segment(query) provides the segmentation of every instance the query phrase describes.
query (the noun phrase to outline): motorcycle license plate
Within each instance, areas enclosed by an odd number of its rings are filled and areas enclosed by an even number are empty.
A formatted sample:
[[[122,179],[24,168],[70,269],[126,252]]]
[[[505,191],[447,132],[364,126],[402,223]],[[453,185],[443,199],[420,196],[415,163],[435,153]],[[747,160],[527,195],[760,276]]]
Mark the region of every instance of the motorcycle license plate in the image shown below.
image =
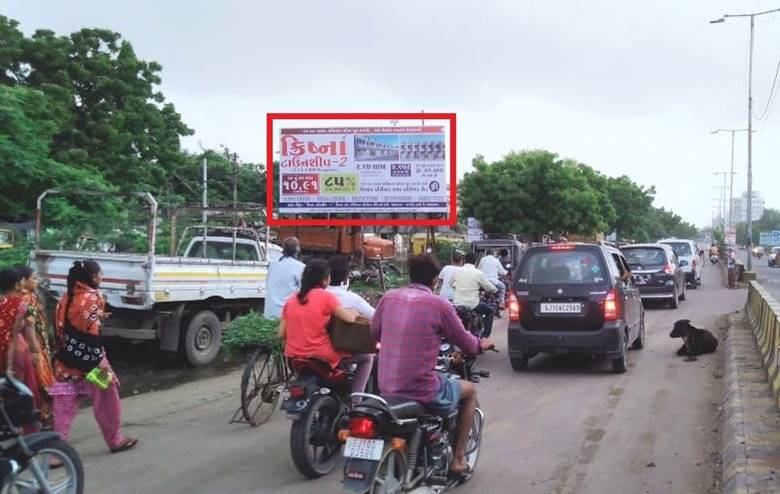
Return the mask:
[[[581,303],[541,303],[541,312],[546,314],[551,313],[568,313],[568,314],[581,312]]]
[[[379,460],[381,459],[384,446],[384,440],[378,439],[364,439],[348,437],[345,446],[343,455],[344,457],[368,460]]]

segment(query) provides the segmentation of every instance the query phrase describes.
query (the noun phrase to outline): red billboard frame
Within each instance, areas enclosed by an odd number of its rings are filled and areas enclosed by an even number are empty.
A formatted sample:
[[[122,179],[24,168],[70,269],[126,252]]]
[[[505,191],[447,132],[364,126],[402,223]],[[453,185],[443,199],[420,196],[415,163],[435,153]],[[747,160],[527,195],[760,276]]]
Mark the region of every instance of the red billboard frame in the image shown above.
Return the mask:
[[[457,217],[456,120],[456,113],[266,113],[266,148],[267,178],[266,184],[267,202],[267,222],[269,226],[452,226],[456,224]],[[280,120],[359,120],[448,120],[449,127],[450,144],[449,148],[450,188],[450,200],[449,215],[442,219],[416,219],[412,218],[378,219],[273,219],[273,195],[274,187],[273,174],[274,122]]]

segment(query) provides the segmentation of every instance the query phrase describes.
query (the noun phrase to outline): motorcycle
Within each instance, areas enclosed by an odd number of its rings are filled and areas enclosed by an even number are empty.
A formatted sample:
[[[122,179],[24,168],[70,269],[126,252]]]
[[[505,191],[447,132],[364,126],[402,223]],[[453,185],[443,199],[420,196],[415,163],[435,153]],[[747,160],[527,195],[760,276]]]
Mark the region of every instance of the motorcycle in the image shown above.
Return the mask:
[[[465,329],[478,338],[481,338],[484,332],[484,321],[483,317],[472,310],[461,306],[455,306],[456,312],[461,320]]]
[[[718,263],[719,259],[720,258],[716,255],[714,254],[710,256],[710,261],[713,265]]]
[[[329,474],[335,467],[342,444],[337,439],[338,426],[346,415],[350,402],[350,384],[356,368],[354,364],[346,369],[332,369],[328,363],[316,358],[291,358],[289,365],[297,377],[286,389],[287,396],[282,403],[281,407],[293,421],[290,432],[290,445],[293,462],[298,470],[307,478],[316,478]]]
[[[29,388],[9,375],[0,375],[0,483],[2,492],[46,493],[61,492],[69,494],[82,494],[84,489],[84,476],[82,462],[77,452],[55,432],[45,431],[22,435],[22,427],[36,425],[39,421],[39,416],[33,405],[33,396]]]
[[[478,403],[466,447],[466,457],[470,473],[455,477],[449,472],[454,459],[453,450],[457,427],[458,409],[444,417],[430,412],[420,403],[395,397],[384,397],[366,393],[354,393],[364,399],[349,412],[348,429],[339,430],[339,439],[345,442],[344,453],[345,459],[343,487],[347,492],[366,493],[397,493],[408,492],[427,486],[431,492],[441,492],[468,481],[472,477],[479,455],[485,416]],[[440,373],[478,383],[480,378],[489,378],[489,371],[474,371],[475,358],[463,356],[459,348],[444,341],[440,347],[436,369]]]

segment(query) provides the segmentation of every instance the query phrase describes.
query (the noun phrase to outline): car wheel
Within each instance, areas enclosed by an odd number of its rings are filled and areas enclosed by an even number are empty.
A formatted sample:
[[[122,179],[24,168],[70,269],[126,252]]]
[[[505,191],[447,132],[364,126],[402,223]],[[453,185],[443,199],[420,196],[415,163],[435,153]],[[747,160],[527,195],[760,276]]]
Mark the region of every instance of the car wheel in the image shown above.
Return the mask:
[[[529,359],[527,355],[523,355],[519,357],[510,357],[511,368],[515,371],[525,371],[528,367],[528,363]]]
[[[681,302],[682,301],[686,300],[687,296],[686,294],[687,290],[686,283],[683,283],[682,289],[682,293],[680,297]]]
[[[679,305],[679,297],[677,289],[675,288],[673,296],[669,303],[669,308],[672,309],[677,309]]]
[[[640,325],[639,334],[636,339],[632,344],[632,348],[636,349],[640,349],[644,348],[646,339],[645,320],[645,315],[646,314],[642,313],[640,321]]]
[[[624,337],[624,346],[622,356],[618,358],[612,359],[612,369],[614,373],[626,373],[628,366],[628,333]]]

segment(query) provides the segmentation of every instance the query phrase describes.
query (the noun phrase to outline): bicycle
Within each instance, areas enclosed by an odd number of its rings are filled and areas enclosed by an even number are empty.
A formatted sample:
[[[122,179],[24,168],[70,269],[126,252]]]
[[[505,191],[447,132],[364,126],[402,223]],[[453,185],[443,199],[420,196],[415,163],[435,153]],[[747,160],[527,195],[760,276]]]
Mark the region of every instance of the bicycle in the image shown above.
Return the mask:
[[[272,416],[277,407],[280,396],[287,385],[295,380],[294,373],[289,367],[281,352],[274,354],[266,347],[260,346],[253,353],[243,372],[241,382],[241,411],[245,421],[254,427],[263,424]]]

